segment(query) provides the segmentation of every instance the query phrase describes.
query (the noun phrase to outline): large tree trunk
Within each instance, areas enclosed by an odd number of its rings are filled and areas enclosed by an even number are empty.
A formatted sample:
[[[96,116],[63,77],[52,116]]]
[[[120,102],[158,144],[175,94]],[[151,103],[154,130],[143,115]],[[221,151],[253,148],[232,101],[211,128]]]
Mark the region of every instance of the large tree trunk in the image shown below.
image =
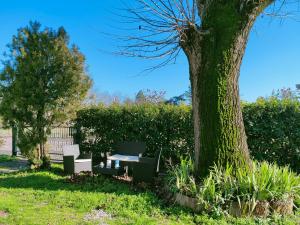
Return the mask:
[[[194,125],[195,147],[195,168],[198,174],[202,177],[208,174],[210,168],[215,165],[224,167],[230,165],[234,167],[246,166],[250,166],[250,160],[240,103],[238,83],[241,63],[245,50],[249,33],[256,18],[264,7],[260,6],[247,6],[245,9],[233,3],[237,1],[210,1],[212,2],[206,15],[201,15],[202,19],[202,26],[200,31],[194,27],[186,30],[184,39],[181,44],[188,58],[190,70],[190,77],[192,89],[192,98]]]

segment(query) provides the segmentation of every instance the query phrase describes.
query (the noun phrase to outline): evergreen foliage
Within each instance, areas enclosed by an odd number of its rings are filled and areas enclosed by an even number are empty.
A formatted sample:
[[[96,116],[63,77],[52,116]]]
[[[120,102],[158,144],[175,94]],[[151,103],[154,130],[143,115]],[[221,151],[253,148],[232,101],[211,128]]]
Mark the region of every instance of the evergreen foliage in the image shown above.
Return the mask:
[[[13,36],[12,41],[8,46],[9,51],[6,55],[6,59],[3,63],[4,68],[1,72],[0,77],[0,90],[1,98],[0,111],[4,121],[7,126],[15,125],[18,129],[19,142],[18,144],[21,150],[25,155],[39,159],[44,158],[46,154],[45,144],[47,135],[50,131],[50,126],[64,122],[72,114],[74,110],[83,99],[91,85],[91,81],[85,71],[85,58],[76,46],[69,47],[69,36],[62,27],[57,30],[49,28],[42,29],[38,22],[30,22],[29,26],[19,29],[16,35]]]

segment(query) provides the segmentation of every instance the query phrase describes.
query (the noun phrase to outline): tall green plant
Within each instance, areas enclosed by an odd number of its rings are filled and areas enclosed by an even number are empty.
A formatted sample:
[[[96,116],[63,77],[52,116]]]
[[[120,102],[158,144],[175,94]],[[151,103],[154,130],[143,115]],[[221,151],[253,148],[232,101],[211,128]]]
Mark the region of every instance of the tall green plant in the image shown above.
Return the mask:
[[[169,186],[173,187],[173,191],[183,193],[198,198],[200,206],[204,209],[210,211],[219,211],[228,210],[229,205],[233,202],[239,202],[240,206],[246,203],[247,210],[251,212],[258,201],[268,201],[294,199],[295,203],[299,205],[300,191],[300,177],[294,173],[287,167],[280,167],[275,164],[270,164],[266,162],[259,163],[253,162],[251,168],[247,170],[240,168],[237,170],[233,170],[232,166],[228,166],[224,169],[216,166],[212,167],[208,176],[200,182],[196,183],[188,181],[195,180],[191,168],[193,163],[190,161],[182,160],[180,164],[169,171],[168,176]]]
[[[194,175],[194,165],[191,159],[189,158],[184,159],[182,158],[180,162],[180,164],[173,166],[172,165],[170,170],[168,170],[167,181],[173,191],[178,191],[184,194],[192,196],[194,196],[198,193],[196,182]]]
[[[36,156],[40,158],[46,157],[45,144],[51,125],[61,123],[74,114],[74,110],[84,98],[91,85],[91,81],[85,71],[85,58],[76,46],[69,47],[69,37],[63,27],[56,30],[49,28],[42,29],[38,22],[30,22],[29,26],[19,29],[16,35],[14,35],[7,54],[5,54],[6,59],[3,63],[4,67],[0,74],[0,92],[1,96],[0,111],[6,125],[13,125],[17,126],[19,133],[19,146],[24,152],[32,155],[32,151],[37,149]]]

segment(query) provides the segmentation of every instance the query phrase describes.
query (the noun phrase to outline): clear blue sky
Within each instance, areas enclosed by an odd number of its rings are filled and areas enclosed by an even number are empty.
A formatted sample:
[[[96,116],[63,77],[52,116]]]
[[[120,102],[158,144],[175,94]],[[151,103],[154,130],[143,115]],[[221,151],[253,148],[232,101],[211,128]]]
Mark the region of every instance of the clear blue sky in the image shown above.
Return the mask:
[[[120,93],[125,96],[133,96],[141,89],[165,90],[168,97],[181,94],[188,89],[189,83],[187,62],[183,54],[179,57],[176,65],[172,65],[149,74],[137,75],[150,63],[137,59],[131,59],[105,54],[100,50],[110,50],[115,49],[115,43],[105,36],[101,32],[114,29],[111,26],[124,26],[115,21],[112,11],[119,6],[118,0],[46,0],[42,1],[38,0],[2,0],[0,11],[0,52],[2,53],[19,27],[26,26],[30,20],[37,20],[45,26],[56,28],[63,25],[71,37],[71,42],[76,44],[86,56],[89,74],[93,78],[95,89],[99,92]],[[240,92],[243,100],[253,101],[259,96],[266,96],[271,94],[272,90],[284,87],[290,87],[294,89],[296,83],[300,83],[300,23],[290,19],[285,20],[281,23],[277,20],[271,20],[267,17],[258,19],[251,34],[241,70],[240,87]]]

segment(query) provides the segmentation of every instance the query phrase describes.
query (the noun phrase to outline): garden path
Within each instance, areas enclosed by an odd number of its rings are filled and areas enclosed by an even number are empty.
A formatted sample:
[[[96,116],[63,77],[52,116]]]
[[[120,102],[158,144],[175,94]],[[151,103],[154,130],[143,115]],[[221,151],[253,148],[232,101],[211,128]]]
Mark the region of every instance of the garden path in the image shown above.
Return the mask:
[[[4,162],[0,162],[0,174],[15,172],[20,171],[18,170],[23,170],[28,168],[28,163],[26,159],[17,159],[13,160]]]

